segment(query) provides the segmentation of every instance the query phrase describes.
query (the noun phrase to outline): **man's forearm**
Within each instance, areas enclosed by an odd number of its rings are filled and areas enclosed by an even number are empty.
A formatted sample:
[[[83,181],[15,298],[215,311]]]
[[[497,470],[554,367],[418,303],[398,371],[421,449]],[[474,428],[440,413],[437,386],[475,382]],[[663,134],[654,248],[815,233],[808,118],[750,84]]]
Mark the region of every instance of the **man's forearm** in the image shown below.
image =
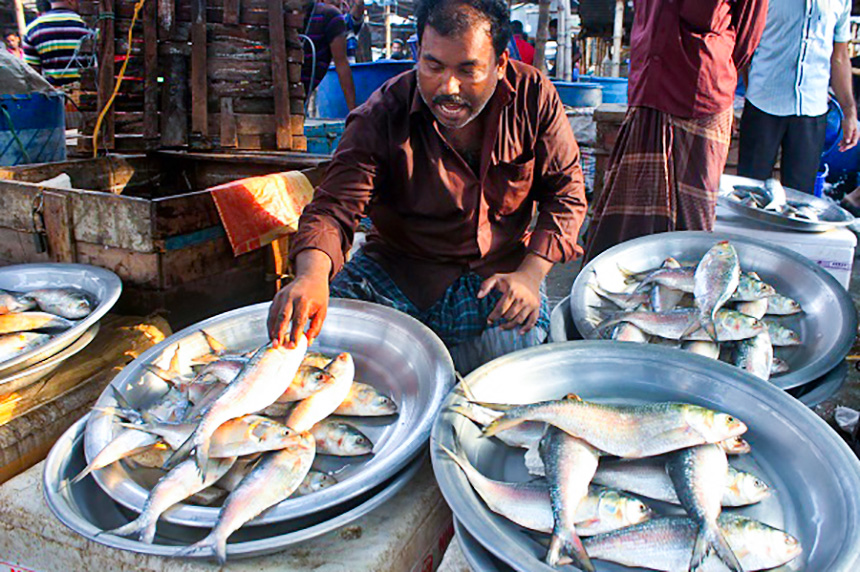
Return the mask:
[[[336,62],[335,65],[339,80],[346,102],[347,106],[350,111],[354,109],[356,105],[356,100],[354,83],[351,69],[348,60],[343,62]]]
[[[516,271],[518,272],[527,274],[538,282],[542,281],[553,267],[553,263],[537,254],[533,252],[529,252],[524,259]]]
[[[845,115],[849,117],[856,117],[856,104],[854,100],[852,86],[852,71],[850,59],[848,53],[847,43],[835,43],[834,50],[831,59],[831,86],[833,87],[836,97]]]
[[[297,278],[303,276],[321,278],[327,280],[330,274],[332,267],[332,261],[326,253],[317,249],[309,248],[302,251],[296,256],[295,263],[295,273]]]

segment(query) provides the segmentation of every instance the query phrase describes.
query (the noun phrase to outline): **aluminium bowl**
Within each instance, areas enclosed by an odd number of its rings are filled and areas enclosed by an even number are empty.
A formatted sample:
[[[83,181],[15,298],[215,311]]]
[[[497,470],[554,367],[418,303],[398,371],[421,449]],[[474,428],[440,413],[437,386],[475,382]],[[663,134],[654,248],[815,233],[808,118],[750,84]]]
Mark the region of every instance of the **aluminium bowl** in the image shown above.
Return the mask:
[[[747,206],[729,197],[733,193],[735,185],[761,187],[765,182],[754,179],[725,174],[721,176],[718,203],[728,208],[741,216],[759,223],[784,229],[803,232],[823,232],[834,228],[847,227],[855,222],[855,217],[849,212],[833,202],[813,195],[785,187],[787,201],[807,203],[821,213],[818,221],[813,221],[790,217],[774,211]]]
[[[722,240],[728,240],[735,246],[743,272],[755,271],[779,293],[799,302],[804,311],[800,314],[775,318],[783,325],[799,333],[802,344],[794,347],[775,348],[775,353],[789,364],[790,372],[771,377],[770,382],[783,389],[800,386],[822,377],[835,368],[848,354],[856,336],[857,316],[853,301],[844,287],[832,276],[816,264],[796,252],[757,239],[721,232],[686,231],[650,235],[619,244],[602,253],[586,265],[577,277],[572,287],[570,299],[571,312],[577,329],[586,340],[599,338],[595,324],[600,322],[598,307],[612,312],[618,309],[601,300],[588,284],[597,278],[604,289],[618,291],[622,273],[620,269],[639,271],[659,267],[667,257],[673,257],[682,263],[696,264],[713,245]]]
[[[583,399],[602,403],[629,404],[670,401],[696,404],[733,415],[749,426],[744,438],[751,444],[752,453],[731,458],[732,466],[753,472],[770,485],[772,494],[759,504],[731,511],[785,530],[800,540],[805,552],[782,570],[849,572],[860,569],[860,462],[840,436],[806,406],[772,385],[759,383],[748,373],[702,356],[655,347],[599,341],[580,341],[551,344],[519,351],[497,359],[471,373],[465,380],[478,400],[501,403],[533,403],[575,393]],[[455,432],[475,468],[488,478],[505,481],[529,481],[524,464],[524,451],[508,447],[495,439],[482,438],[476,425],[447,408],[462,397],[452,391],[435,422],[431,439],[433,468],[442,493],[456,517],[473,537],[492,554],[516,570],[552,571],[543,561],[546,549],[520,527],[490,511],[469,483],[461,469],[436,444],[452,449]],[[595,561],[598,572],[620,572],[632,569],[602,561]]]
[[[431,330],[416,320],[396,310],[363,301],[332,299],[322,332],[311,347],[312,351],[335,354],[345,351],[352,353],[356,366],[356,380],[371,384],[394,399],[400,412],[396,416],[350,419],[374,444],[374,455],[358,457],[319,456],[314,466],[337,476],[338,484],[310,495],[286,500],[249,523],[253,526],[293,519],[335,506],[369,491],[394,475],[421,451],[428,439],[434,417],[454,380],[453,363],[443,343]],[[190,359],[208,352],[208,347],[200,330],[204,330],[232,350],[250,350],[268,342],[266,323],[269,303],[262,303],[224,313],[184,329],[148,350],[123,369],[95,404],[101,409],[115,406],[114,388],[125,396],[133,407],[150,403],[166,391],[166,383],[144,369],[144,365],[154,363],[165,368],[178,346],[183,368],[190,368]],[[141,511],[149,493],[135,478],[135,472],[122,463],[115,463],[94,473],[96,481],[117,502],[137,512]],[[92,460],[115,435],[114,415],[101,410],[91,415],[86,432],[85,448],[87,460]],[[163,517],[171,523],[195,527],[212,527],[217,520],[219,508],[183,504]]]
[[[0,377],[5,377],[48,358],[69,346],[105,315],[117,301],[121,293],[122,284],[118,276],[110,271],[93,266],[80,264],[36,263],[0,267],[0,289],[17,292],[25,292],[36,289],[62,287],[72,287],[87,293],[97,304],[93,311],[85,318],[76,322],[73,327],[60,333],[47,343],[0,363]]]
[[[179,549],[202,539],[209,532],[204,529],[174,525],[160,520],[154,544],[146,544],[134,538],[99,533],[124,525],[137,515],[117,504],[90,478],[68,487],[64,485],[86,465],[82,443],[87,419],[86,415],[70,428],[56,443],[45,462],[43,476],[43,492],[49,508],[65,526],[87,539],[113,548],[166,557],[174,556]],[[228,559],[232,560],[278,552],[292,545],[306,541],[345,526],[382,505],[403,489],[426,461],[421,455],[391,478],[362,494],[338,506],[295,519],[262,527],[244,527],[233,534],[227,546]],[[187,558],[211,559],[213,554],[199,551]]]

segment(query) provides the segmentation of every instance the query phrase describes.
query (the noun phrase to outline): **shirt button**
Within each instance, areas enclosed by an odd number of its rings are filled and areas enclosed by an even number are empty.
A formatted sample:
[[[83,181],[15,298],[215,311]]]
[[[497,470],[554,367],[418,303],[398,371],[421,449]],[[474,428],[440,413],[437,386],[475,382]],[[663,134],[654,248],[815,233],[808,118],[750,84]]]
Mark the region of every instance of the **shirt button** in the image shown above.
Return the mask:
[[[661,61],[661,57],[658,55],[654,55],[652,59],[654,62],[659,62]]]

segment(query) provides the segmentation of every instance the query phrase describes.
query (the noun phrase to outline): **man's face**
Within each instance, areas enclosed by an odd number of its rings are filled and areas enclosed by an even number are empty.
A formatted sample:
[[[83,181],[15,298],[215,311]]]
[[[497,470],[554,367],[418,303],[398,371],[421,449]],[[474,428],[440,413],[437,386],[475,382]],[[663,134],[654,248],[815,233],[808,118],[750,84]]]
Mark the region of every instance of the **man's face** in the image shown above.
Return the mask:
[[[423,34],[417,67],[418,87],[422,98],[438,121],[444,126],[451,129],[461,129],[480,114],[494,93],[499,80],[504,76],[508,59],[507,51],[497,58],[489,35],[490,23],[483,20],[480,25],[471,28],[459,36],[446,37],[441,35],[430,26],[426,27]]]
[[[8,34],[5,39],[6,43],[9,48],[16,49],[20,46],[20,42],[19,37],[15,34]]]

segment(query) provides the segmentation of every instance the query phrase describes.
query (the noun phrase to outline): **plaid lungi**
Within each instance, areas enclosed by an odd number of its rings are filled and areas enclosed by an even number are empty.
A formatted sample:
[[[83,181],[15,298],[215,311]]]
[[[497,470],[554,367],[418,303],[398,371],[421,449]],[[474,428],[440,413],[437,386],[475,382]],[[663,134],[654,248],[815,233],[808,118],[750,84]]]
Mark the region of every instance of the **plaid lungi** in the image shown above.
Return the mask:
[[[604,187],[595,206],[587,242],[585,263],[610,247],[627,240],[655,233],[679,230],[713,230],[720,177],[724,169],[731,137],[732,108],[717,114],[697,119],[681,119],[651,108],[631,106],[619,132],[606,174]]]
[[[499,292],[494,290],[481,300],[476,297],[483,280],[477,273],[467,273],[460,276],[430,308],[422,311],[404,294],[387,273],[377,262],[359,250],[334,278],[330,286],[330,296],[364,300],[394,308],[419,320],[436,333],[449,348],[477,338],[488,328],[487,319],[501,296]],[[540,314],[536,326],[548,333],[550,312],[544,286],[542,283]]]

